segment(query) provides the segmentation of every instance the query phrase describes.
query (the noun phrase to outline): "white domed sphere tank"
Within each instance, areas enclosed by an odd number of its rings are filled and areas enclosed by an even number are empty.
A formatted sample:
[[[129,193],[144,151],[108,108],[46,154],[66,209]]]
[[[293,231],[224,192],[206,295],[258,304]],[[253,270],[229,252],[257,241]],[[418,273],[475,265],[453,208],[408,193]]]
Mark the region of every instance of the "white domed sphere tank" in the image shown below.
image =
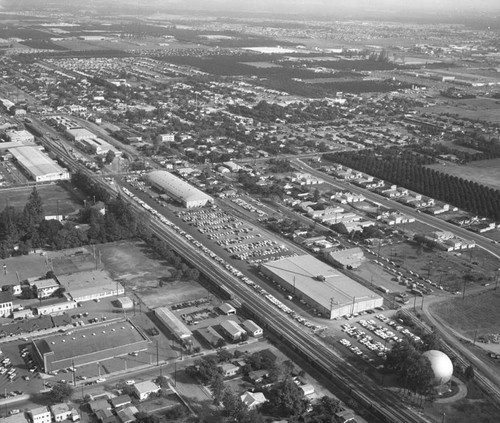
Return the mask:
[[[447,355],[440,351],[436,350],[428,350],[421,355],[427,357],[430,362],[432,369],[434,373],[433,385],[441,385],[447,383],[451,379],[453,372],[453,365],[450,359]]]

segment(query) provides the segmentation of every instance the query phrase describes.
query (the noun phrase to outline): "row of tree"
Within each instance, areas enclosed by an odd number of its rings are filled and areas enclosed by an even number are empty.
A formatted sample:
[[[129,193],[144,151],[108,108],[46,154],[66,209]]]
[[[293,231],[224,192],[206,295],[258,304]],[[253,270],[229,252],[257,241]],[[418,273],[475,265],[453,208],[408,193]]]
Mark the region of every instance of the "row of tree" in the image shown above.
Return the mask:
[[[456,176],[451,175],[426,167],[433,159],[408,152],[401,154],[396,154],[392,148],[386,151],[375,151],[371,150],[326,154],[324,158],[344,165],[366,173],[391,183],[400,185],[427,196],[456,206],[471,213],[500,221],[500,191]]]

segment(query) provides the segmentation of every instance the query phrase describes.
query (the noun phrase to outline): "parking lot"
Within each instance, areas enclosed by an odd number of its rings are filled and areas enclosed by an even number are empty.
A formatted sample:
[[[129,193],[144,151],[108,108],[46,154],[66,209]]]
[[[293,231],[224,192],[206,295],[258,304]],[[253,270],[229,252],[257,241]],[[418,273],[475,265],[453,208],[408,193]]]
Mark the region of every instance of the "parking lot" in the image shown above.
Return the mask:
[[[369,317],[358,319],[353,323],[343,323],[340,328],[345,335],[338,335],[338,342],[347,348],[347,350],[360,357],[370,363],[374,363],[378,358],[382,361],[386,359],[386,355],[395,344],[403,341],[404,338],[409,338],[416,342],[421,342],[420,338],[405,327],[401,321],[392,320],[380,312],[379,314],[370,314]]]
[[[245,261],[249,264],[257,264],[265,262],[295,255],[289,248],[275,240],[269,238],[261,233],[257,233],[252,226],[218,208],[215,207],[211,209],[201,209],[190,211],[183,211],[178,213],[178,216],[185,222],[197,228],[198,231],[203,234],[209,239],[214,241],[231,255],[231,257],[237,259]]]

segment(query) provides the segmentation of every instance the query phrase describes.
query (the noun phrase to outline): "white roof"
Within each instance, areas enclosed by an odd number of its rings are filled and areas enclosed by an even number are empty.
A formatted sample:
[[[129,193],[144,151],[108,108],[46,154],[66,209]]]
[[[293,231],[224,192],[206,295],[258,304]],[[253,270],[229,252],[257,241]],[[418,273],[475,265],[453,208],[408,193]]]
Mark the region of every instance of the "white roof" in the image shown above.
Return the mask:
[[[212,201],[211,197],[198,189],[194,187],[187,182],[166,171],[153,171],[148,174],[148,178],[150,182],[160,187],[168,193],[173,196],[186,202],[195,201]]]
[[[180,339],[188,338],[192,336],[192,333],[183,322],[180,321],[179,318],[166,307],[160,307],[155,309],[155,313],[159,320],[168,327],[169,330]]]
[[[34,177],[47,175],[67,173],[67,171],[39,150],[38,147],[24,146],[26,147],[21,147],[13,148],[9,150],[16,160],[24,166]]]
[[[143,381],[145,382],[141,382],[134,384],[134,387],[138,393],[143,394],[147,394],[149,393],[158,391],[160,389],[158,385],[151,381]]]

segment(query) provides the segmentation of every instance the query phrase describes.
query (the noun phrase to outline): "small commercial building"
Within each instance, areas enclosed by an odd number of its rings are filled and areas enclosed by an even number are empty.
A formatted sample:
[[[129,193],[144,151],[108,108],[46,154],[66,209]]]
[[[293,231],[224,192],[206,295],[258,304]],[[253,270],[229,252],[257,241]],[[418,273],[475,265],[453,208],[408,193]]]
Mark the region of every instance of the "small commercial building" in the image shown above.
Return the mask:
[[[345,268],[354,269],[358,268],[363,262],[364,258],[364,253],[362,249],[358,247],[353,248],[345,249],[344,250],[332,251],[325,253],[326,260],[333,264],[335,267],[343,269]]]
[[[134,304],[133,300],[126,296],[122,297],[120,297],[117,299],[117,303],[120,308],[124,309],[128,309],[133,308]]]
[[[77,307],[77,302],[68,300],[65,298],[56,298],[43,303],[43,305],[34,306],[35,314],[40,315],[44,315],[61,314],[68,310],[73,309]]]
[[[151,394],[159,392],[161,388],[157,385],[151,381],[145,381],[138,383],[134,384],[134,392],[137,397],[140,401],[147,399]]]
[[[41,299],[49,297],[61,287],[57,281],[52,278],[43,279],[33,282],[33,288],[36,294],[37,298]]]
[[[242,327],[245,329],[249,336],[258,337],[263,335],[263,329],[251,320],[246,320],[242,322]]]
[[[50,406],[50,410],[52,415],[55,422],[60,422],[71,418],[72,412],[72,410],[67,403],[59,403]]]
[[[220,327],[224,334],[228,337],[234,342],[234,341],[238,341],[246,332],[241,326],[234,321],[232,320],[225,320],[220,323]]]
[[[52,423],[51,418],[52,418],[49,409],[45,406],[41,407],[38,407],[33,409],[28,412],[31,417],[32,422],[35,423]]]
[[[56,276],[61,286],[65,288],[67,294],[73,301],[80,302],[95,300],[111,296],[116,296],[124,294],[124,287],[118,282],[113,280],[105,270],[96,270],[92,271],[88,271]]]
[[[190,340],[192,336],[192,332],[175,314],[166,307],[159,307],[154,310],[156,316],[163,326],[177,338],[177,340],[184,343]]]
[[[224,338],[219,334],[217,332],[213,327],[209,326],[207,327],[198,329],[197,332],[209,345],[213,347],[217,347],[224,344]]]
[[[218,307],[221,312],[225,315],[235,315],[236,313],[236,309],[231,305],[227,303],[223,303]]]

